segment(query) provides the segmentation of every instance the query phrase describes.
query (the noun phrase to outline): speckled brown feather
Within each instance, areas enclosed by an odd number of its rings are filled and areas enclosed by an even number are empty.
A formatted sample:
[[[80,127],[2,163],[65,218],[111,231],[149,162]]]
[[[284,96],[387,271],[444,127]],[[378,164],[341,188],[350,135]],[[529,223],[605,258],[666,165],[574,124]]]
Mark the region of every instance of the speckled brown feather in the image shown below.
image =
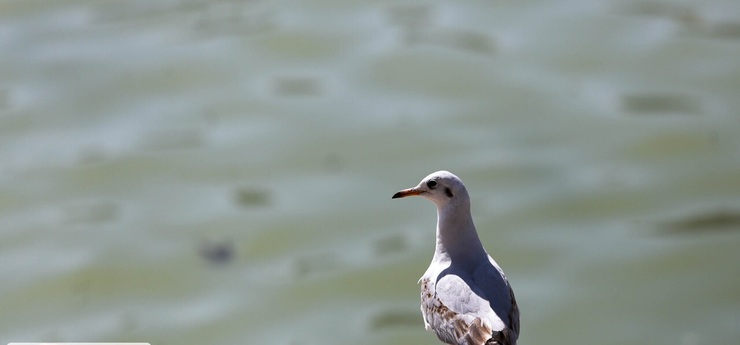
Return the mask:
[[[512,292],[512,310],[509,317],[512,322],[512,329],[506,328],[499,332],[495,332],[489,327],[484,324],[481,319],[476,317],[469,323],[465,321],[465,316],[452,311],[446,306],[435,296],[434,290],[434,285],[427,277],[420,281],[422,286],[421,293],[422,314],[423,314],[426,328],[433,331],[442,342],[452,345],[514,345],[519,331],[519,314],[517,305]],[[451,332],[431,326],[435,323],[435,318],[438,318],[446,324],[452,326]],[[512,331],[516,334],[512,339],[511,335]]]

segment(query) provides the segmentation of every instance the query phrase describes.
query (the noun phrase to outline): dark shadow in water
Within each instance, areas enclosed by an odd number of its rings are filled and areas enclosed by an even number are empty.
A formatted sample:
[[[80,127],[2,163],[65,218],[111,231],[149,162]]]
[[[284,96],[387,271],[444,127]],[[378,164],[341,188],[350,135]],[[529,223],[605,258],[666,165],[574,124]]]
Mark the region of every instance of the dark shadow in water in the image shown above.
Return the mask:
[[[686,218],[671,222],[667,222],[661,226],[661,233],[668,234],[692,234],[721,232],[733,230],[740,230],[740,210],[720,210],[717,211],[694,215]]]
[[[274,91],[277,96],[290,97],[295,97],[300,96],[304,97],[311,96],[317,96],[323,93],[320,81],[316,78],[310,77],[302,77],[295,76],[291,77],[277,77],[274,81]]]
[[[713,37],[727,39],[740,39],[740,21],[727,21],[725,22],[719,22],[710,24],[707,31],[707,35]]]
[[[488,34],[474,31],[446,29],[444,30],[408,30],[405,34],[404,39],[404,43],[409,46],[416,45],[424,45],[433,46],[455,50],[461,52],[484,54],[492,53],[495,49],[494,41]]]
[[[269,193],[265,191],[243,187],[236,189],[235,196],[235,202],[240,206],[247,207],[264,206],[268,204],[270,200]]]
[[[374,251],[377,256],[382,257],[389,254],[399,253],[405,251],[407,247],[406,241],[404,237],[400,235],[395,234],[376,240],[374,243]]]
[[[649,16],[670,18],[679,22],[690,23],[698,22],[700,18],[695,8],[682,4],[680,4],[669,1],[644,1],[642,2],[622,3],[618,11],[639,16]]]
[[[369,329],[374,330],[380,330],[392,328],[409,327],[417,328],[423,326],[423,320],[420,312],[386,310],[380,312],[369,320]]]
[[[627,94],[622,96],[621,100],[622,108],[626,111],[636,113],[649,114],[668,113],[691,114],[696,114],[700,113],[700,106],[699,101],[695,96],[680,94],[656,93],[651,94]]]
[[[211,264],[227,264],[233,261],[236,255],[236,251],[232,242],[227,240],[218,242],[207,240],[202,240],[199,246],[198,251],[201,258]]]

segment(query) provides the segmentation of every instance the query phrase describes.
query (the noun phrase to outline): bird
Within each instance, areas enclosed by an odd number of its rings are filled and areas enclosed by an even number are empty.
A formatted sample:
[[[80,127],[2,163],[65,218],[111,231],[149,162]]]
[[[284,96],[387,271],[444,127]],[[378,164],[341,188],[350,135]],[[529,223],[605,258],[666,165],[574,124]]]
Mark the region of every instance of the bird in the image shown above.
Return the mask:
[[[452,345],[516,345],[520,330],[519,310],[513,290],[502,269],[483,247],[472,219],[469,194],[461,179],[447,171],[437,171],[425,177],[417,186],[399,191],[393,195],[392,199],[414,196],[421,196],[433,202],[437,209],[436,244],[431,264],[418,282],[421,286],[421,310],[426,330],[433,331],[442,342]]]

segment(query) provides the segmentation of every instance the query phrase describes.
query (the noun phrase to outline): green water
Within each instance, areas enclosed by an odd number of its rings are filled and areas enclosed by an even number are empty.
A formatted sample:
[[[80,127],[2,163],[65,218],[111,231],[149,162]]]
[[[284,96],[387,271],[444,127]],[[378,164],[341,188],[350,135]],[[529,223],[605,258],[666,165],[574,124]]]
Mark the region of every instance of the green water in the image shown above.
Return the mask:
[[[472,198],[474,218],[485,246],[504,268],[516,292],[522,316],[521,344],[737,344],[740,332],[740,1],[492,1],[488,2],[254,1],[14,1],[0,2],[0,341],[145,341],[155,344],[437,344],[435,336],[423,330],[416,282],[432,257],[435,216],[433,204],[421,199],[390,200],[391,195],[436,170],[450,170],[465,180]]]

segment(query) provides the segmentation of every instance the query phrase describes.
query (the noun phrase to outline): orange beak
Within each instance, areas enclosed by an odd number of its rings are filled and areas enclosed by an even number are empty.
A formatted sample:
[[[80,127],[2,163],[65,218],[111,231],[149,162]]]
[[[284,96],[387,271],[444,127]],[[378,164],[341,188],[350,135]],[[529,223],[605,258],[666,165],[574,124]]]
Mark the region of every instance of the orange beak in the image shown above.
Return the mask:
[[[392,196],[392,199],[401,198],[409,196],[415,196],[419,195],[423,193],[423,191],[413,188],[409,188],[400,191],[396,193]]]

